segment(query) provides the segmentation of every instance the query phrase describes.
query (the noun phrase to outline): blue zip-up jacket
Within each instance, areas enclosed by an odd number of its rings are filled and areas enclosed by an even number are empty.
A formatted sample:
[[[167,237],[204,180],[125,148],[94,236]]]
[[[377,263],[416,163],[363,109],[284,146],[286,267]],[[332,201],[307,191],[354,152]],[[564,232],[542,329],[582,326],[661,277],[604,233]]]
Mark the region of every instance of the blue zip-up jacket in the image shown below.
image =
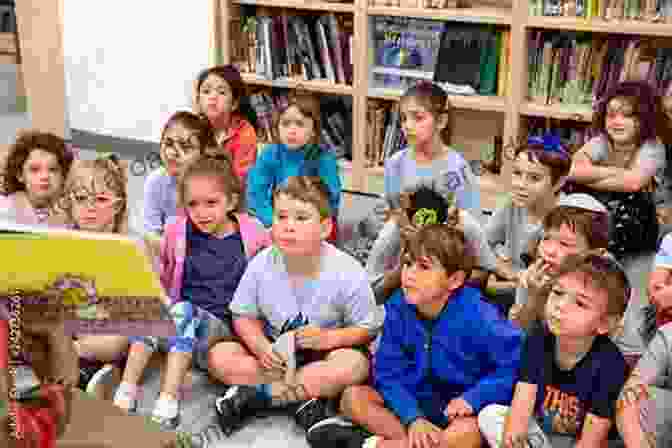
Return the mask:
[[[510,404],[520,362],[522,343],[521,331],[501,317],[494,306],[483,301],[480,290],[469,287],[462,287],[453,293],[438,317],[434,321],[422,320],[418,317],[415,305],[408,304],[401,289],[394,293],[386,304],[386,315],[379,347],[375,353],[374,384],[376,389],[382,396],[388,408],[396,414],[404,425],[408,425],[418,418],[423,417],[435,422],[446,418],[441,416],[448,403],[454,398],[461,397],[473,408],[475,416],[489,403]]]
[[[290,150],[285,144],[268,144],[261,152],[248,176],[247,187],[247,195],[248,209],[267,227],[272,224],[272,196],[274,189],[288,178],[294,176],[319,176],[329,189],[329,200],[333,215],[338,216],[342,186],[336,156],[327,147],[310,144],[298,150]],[[307,156],[316,155],[314,159],[308,159]]]

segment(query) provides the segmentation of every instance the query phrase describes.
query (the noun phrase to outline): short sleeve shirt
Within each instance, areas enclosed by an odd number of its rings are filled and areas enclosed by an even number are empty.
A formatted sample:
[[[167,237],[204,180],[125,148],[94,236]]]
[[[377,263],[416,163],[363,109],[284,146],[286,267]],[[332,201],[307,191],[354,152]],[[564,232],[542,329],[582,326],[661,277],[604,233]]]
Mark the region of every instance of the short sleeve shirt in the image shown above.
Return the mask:
[[[651,140],[643,143],[637,155],[636,164],[648,170],[652,171],[656,180],[660,185],[663,179],[666,162],[666,152],[663,144],[655,140]],[[605,137],[601,136],[597,136],[589,141],[588,154],[594,164],[603,164],[609,158],[609,146]]]
[[[286,270],[282,254],[273,247],[266,248],[251,260],[241,280],[230,305],[234,317],[242,316],[260,319],[266,324],[266,335],[275,339],[286,330],[308,324],[326,328],[341,328],[355,326],[365,328],[375,335],[382,325],[384,318],[384,310],[376,305],[374,296],[365,270],[355,259],[328,243],[322,243],[321,269],[318,278],[298,284],[292,281]]]
[[[546,434],[562,434],[579,438],[581,433],[586,415],[590,413],[599,417],[613,419],[615,415],[615,405],[627,376],[627,366],[624,358],[615,344],[606,336],[597,336],[587,354],[570,370],[562,370],[555,361],[556,338],[545,325],[534,329],[525,340],[522,358],[519,381],[538,386],[534,416]]]

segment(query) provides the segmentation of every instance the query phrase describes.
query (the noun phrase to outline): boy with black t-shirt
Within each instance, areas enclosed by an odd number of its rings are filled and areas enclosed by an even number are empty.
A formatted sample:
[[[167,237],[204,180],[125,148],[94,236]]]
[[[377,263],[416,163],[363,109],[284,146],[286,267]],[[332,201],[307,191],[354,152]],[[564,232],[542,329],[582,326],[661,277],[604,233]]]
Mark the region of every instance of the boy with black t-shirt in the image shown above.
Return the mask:
[[[480,430],[491,446],[510,448],[518,446],[550,447],[562,442],[558,439],[576,439],[576,447],[602,447],[609,439],[619,439],[613,423],[616,401],[625,382],[628,368],[624,356],[606,334],[618,327],[625,310],[630,291],[628,281],[622,268],[614,259],[595,251],[567,257],[562,265],[554,282],[545,310],[545,323],[532,330],[525,342],[522,357],[520,374],[511,406],[491,405],[482,410],[478,417]]]

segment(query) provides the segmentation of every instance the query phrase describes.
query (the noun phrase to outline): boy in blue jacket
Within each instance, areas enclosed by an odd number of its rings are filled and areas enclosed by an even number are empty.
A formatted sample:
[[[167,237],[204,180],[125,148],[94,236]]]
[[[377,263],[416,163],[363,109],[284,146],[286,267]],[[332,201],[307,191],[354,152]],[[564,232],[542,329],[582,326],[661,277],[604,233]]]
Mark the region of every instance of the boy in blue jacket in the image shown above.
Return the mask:
[[[521,332],[500,316],[496,308],[483,300],[480,291],[464,285],[474,264],[473,250],[468,245],[462,232],[446,224],[432,224],[422,228],[411,238],[402,271],[402,289],[397,291],[386,304],[386,315],[379,347],[375,355],[374,386],[349,386],[342,395],[341,410],[354,424],[341,418],[327,419],[313,426],[307,434],[308,441],[314,448],[458,448],[479,447],[483,444],[476,417],[481,409],[492,403],[509,403],[520,360],[522,340]]]

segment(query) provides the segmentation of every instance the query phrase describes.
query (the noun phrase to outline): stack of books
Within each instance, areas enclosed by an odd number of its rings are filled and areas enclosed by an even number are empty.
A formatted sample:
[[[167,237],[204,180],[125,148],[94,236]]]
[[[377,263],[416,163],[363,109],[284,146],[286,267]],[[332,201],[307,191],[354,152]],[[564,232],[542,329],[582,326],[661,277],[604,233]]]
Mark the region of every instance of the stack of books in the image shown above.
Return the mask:
[[[544,104],[575,104],[590,105],[597,99],[601,98],[606,90],[618,83],[627,80],[646,80],[662,95],[672,95],[672,50],[664,40],[652,38],[613,36],[599,37],[586,33],[534,31],[530,33],[529,50],[529,96],[533,102]]]
[[[626,20],[640,20],[672,23],[672,0],[531,0],[529,4],[529,13],[533,16],[553,16],[582,17],[587,19]]]

